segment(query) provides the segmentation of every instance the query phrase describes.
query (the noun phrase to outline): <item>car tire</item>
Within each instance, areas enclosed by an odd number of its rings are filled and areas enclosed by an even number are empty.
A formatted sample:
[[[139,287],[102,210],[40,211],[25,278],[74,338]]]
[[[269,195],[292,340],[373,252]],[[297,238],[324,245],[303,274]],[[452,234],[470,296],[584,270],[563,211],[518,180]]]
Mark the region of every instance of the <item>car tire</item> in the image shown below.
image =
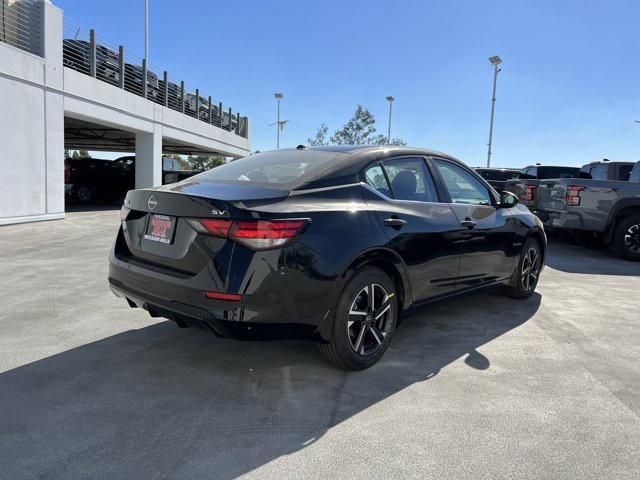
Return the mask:
[[[633,214],[620,219],[617,223],[614,234],[613,245],[614,252],[620,257],[632,261],[640,261],[640,214]]]
[[[335,309],[329,342],[319,345],[320,352],[325,359],[336,367],[346,370],[360,370],[368,368],[375,364],[386,351],[395,330],[398,314],[398,301],[393,280],[383,271],[374,267],[364,267],[356,273],[343,289]]]
[[[95,192],[93,188],[85,185],[83,185],[76,190],[76,197],[80,203],[88,203],[94,200],[95,196]]]
[[[528,238],[525,242],[522,251],[516,270],[509,284],[503,286],[502,291],[507,297],[518,299],[525,299],[530,297],[534,292],[538,282],[540,273],[542,266],[542,258],[540,245],[534,238]]]

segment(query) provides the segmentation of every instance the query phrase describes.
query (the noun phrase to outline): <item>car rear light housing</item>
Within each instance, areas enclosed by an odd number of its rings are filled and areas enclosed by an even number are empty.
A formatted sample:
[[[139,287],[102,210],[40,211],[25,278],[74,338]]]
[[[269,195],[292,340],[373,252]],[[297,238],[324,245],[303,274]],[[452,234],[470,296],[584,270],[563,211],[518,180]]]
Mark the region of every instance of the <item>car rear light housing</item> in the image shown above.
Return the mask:
[[[529,202],[534,201],[536,192],[538,188],[538,185],[525,184],[525,189],[524,200]]]
[[[249,220],[210,219],[188,219],[189,223],[197,232],[231,240],[244,245],[253,250],[266,250],[283,247],[293,242],[311,220],[308,219]]]
[[[576,185],[568,185],[566,190],[566,194],[565,201],[568,206],[579,206],[581,202],[580,192],[586,188],[584,186]]]
[[[123,205],[121,208],[120,213],[121,222],[122,221],[126,221],[131,211],[131,209]]]

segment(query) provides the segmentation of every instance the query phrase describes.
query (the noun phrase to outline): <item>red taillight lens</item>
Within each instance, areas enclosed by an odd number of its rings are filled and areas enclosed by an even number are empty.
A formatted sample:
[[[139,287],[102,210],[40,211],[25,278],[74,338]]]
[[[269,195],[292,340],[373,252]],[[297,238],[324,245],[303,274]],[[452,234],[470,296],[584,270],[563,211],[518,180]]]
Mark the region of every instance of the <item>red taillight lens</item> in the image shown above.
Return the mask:
[[[242,301],[242,295],[238,294],[234,294],[218,292],[206,291],[205,290],[204,294],[207,298],[216,300],[231,301]]]
[[[581,201],[580,192],[586,188],[584,186],[576,185],[568,185],[567,187],[565,201],[567,205],[572,206],[579,206]]]
[[[524,200],[527,201],[533,201],[535,198],[535,194],[538,188],[538,185],[533,185],[527,184],[526,186],[525,184],[526,192],[525,190]]]
[[[280,247],[292,242],[310,220],[306,219],[284,220],[238,220],[234,221],[226,219],[188,219],[189,222],[195,230],[199,232],[233,240],[245,245],[254,250],[262,250]]]
[[[211,234],[215,236],[226,237],[228,236],[231,227],[232,221],[224,219],[204,219],[200,220],[200,224]]]

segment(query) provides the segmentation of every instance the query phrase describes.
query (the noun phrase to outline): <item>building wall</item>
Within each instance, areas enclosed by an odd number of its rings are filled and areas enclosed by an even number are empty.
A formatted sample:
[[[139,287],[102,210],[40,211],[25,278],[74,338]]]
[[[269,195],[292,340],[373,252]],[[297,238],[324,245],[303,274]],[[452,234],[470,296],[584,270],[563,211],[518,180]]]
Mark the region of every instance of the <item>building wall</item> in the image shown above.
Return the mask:
[[[62,12],[51,4],[43,3],[43,34],[47,40],[49,58],[60,58],[60,67],[52,68],[44,57],[26,52],[6,43],[0,42],[0,130],[0,224],[13,223],[24,221],[60,218],[64,217],[64,118],[62,93],[55,88],[62,85],[61,45],[62,31]]]

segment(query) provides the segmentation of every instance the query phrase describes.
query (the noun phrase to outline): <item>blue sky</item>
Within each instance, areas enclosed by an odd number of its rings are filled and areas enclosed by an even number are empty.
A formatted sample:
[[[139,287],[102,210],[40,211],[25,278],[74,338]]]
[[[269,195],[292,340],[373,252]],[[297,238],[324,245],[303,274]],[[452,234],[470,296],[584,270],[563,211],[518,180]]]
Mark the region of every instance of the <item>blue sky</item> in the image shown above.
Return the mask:
[[[290,120],[280,141],[284,147],[305,142],[323,121],[334,131],[350,118],[358,103],[368,107],[377,117],[380,133],[386,132],[387,94],[395,97],[392,133],[413,145],[443,150],[474,166],[486,163],[492,72],[488,57],[498,53],[505,63],[498,79],[493,164],[499,166],[522,166],[530,163],[581,164],[599,158],[640,160],[640,104],[640,36],[638,32],[640,1],[543,0],[527,1],[403,1],[302,1],[150,0],[150,62],[251,118],[252,149],[264,150],[275,148],[275,127],[266,126],[275,121],[274,91],[285,92],[281,118]],[[141,55],[143,50],[143,0],[53,0],[71,19],[97,30],[98,35]]]

